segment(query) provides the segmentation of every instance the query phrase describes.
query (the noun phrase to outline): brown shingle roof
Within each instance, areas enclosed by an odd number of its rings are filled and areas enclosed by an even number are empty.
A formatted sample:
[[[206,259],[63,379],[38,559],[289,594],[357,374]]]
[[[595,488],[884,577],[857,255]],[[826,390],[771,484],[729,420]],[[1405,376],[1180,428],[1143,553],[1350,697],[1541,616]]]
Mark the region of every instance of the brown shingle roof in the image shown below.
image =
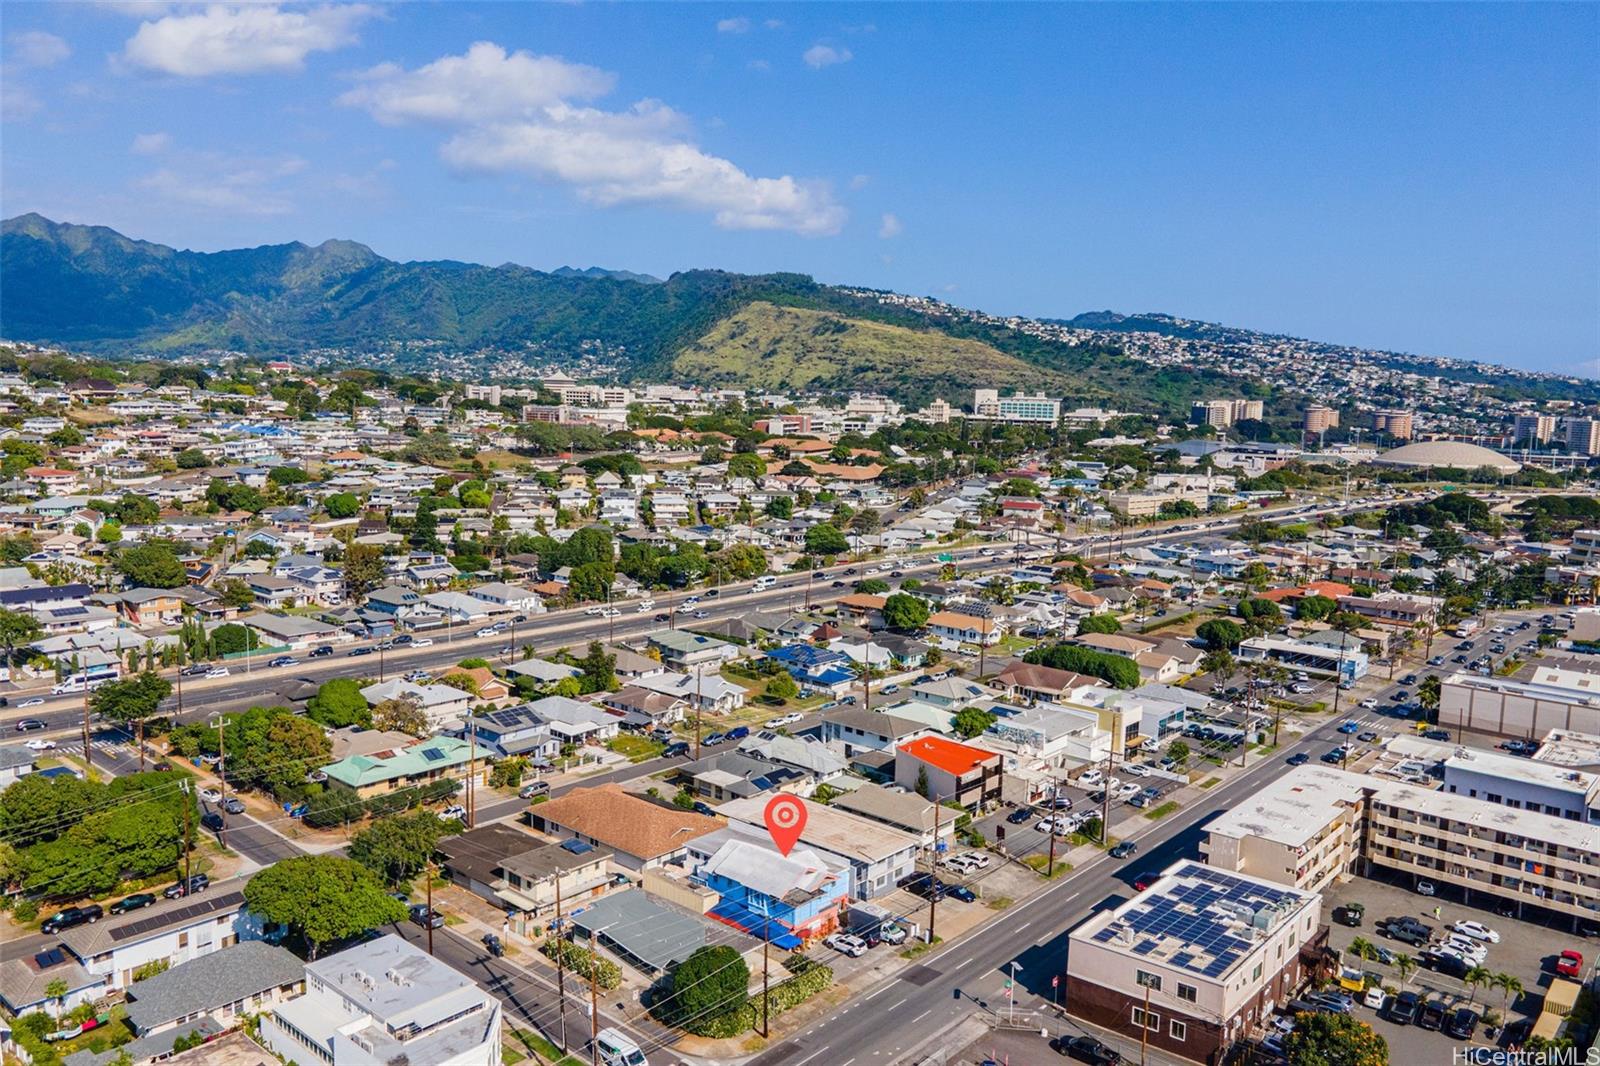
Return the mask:
[[[577,789],[532,809],[530,815],[550,825],[566,828],[621,853],[648,859],[676,851],[688,841],[723,828],[725,823],[716,818],[659,805],[630,794],[613,782],[593,787]]]

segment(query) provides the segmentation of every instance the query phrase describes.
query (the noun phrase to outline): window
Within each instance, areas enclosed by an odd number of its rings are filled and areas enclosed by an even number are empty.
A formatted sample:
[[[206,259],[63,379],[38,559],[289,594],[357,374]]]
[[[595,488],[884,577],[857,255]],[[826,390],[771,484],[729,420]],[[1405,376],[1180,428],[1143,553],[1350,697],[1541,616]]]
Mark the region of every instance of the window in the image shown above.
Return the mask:
[[[1193,1003],[1197,1001],[1197,987],[1179,982],[1176,990],[1178,999]]]
[[[1142,987],[1146,987],[1155,992],[1159,992],[1162,987],[1162,979],[1159,975],[1140,970],[1136,971],[1136,983]]]
[[[1255,966],[1252,975],[1252,980],[1259,980],[1262,974],[1263,968],[1263,964],[1258,962]]]
[[[1143,1025],[1147,1030],[1159,1032],[1161,1019],[1159,1014],[1154,1012],[1147,1013],[1142,1007],[1134,1006],[1132,1010],[1132,1021],[1135,1026]]]
[[[1186,1023],[1174,1020],[1170,1022],[1170,1036],[1175,1040],[1182,1041],[1186,1040]]]

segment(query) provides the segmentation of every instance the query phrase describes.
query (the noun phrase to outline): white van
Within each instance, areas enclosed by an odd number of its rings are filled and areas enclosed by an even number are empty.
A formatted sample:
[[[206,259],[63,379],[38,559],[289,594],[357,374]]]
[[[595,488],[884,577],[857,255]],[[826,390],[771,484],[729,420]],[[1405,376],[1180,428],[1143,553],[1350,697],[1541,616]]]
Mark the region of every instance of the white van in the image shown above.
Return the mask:
[[[760,592],[774,587],[777,583],[776,577],[769,575],[763,575],[755,580],[753,587],[753,591]]]
[[[83,692],[87,687],[85,680],[81,676],[70,678],[55,685],[52,689],[52,694],[56,695],[73,694]]]
[[[644,1053],[635,1042],[614,1028],[606,1028],[599,1031],[595,1039],[595,1045],[599,1053],[599,1059],[603,1066],[648,1066],[648,1061]]]

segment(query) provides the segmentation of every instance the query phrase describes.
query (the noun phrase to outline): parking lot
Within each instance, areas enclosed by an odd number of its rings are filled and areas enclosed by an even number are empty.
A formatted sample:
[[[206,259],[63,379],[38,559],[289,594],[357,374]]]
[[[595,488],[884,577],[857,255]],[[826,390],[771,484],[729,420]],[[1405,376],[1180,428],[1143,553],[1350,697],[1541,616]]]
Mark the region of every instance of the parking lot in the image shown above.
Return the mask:
[[[1466,1005],[1481,1013],[1488,1009],[1510,1023],[1538,1016],[1544,989],[1555,976],[1554,961],[1561,950],[1571,948],[1584,954],[1583,977],[1587,977],[1594,962],[1594,946],[1569,933],[1447,900],[1424,897],[1405,887],[1359,877],[1325,891],[1323,919],[1330,926],[1330,946],[1344,953],[1345,962],[1382,975],[1385,988],[1415,992],[1425,1001],[1439,1001],[1451,1010]],[[1358,963],[1347,952],[1355,938],[1361,938],[1394,954],[1419,958],[1426,946],[1414,947],[1383,935],[1377,928],[1385,918],[1410,915],[1432,928],[1434,937],[1447,933],[1452,924],[1463,920],[1476,921],[1499,934],[1499,942],[1486,944],[1488,954],[1481,965],[1492,974],[1505,972],[1521,982],[1523,992],[1511,997],[1492,984],[1472,988],[1457,978],[1420,967],[1402,981],[1397,967],[1374,961]],[[1464,1043],[1443,1033],[1395,1023],[1371,1008],[1357,1006],[1354,1013],[1388,1040],[1391,1062],[1450,1062],[1451,1051]],[[1348,903],[1362,903],[1366,910],[1359,928],[1333,921],[1333,909]],[[1471,1044],[1491,1045],[1481,1025]]]

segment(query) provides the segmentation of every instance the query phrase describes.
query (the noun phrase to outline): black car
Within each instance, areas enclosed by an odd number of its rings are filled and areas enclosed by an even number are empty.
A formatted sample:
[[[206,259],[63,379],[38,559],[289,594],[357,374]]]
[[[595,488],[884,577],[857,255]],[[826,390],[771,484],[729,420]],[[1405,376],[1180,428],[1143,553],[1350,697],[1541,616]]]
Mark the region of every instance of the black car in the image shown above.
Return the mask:
[[[1310,761],[1310,756],[1304,752],[1297,752],[1290,756],[1286,761],[1289,766],[1298,766],[1306,764]]]
[[[390,643],[396,647],[402,647],[411,645],[415,639],[411,634],[406,634],[395,637]],[[516,621],[523,621],[520,615]]]
[[[181,676],[192,677],[203,676],[209,671],[210,667],[204,664],[195,664],[184,668],[181,672]]]
[[[1027,823],[1033,819],[1033,812],[1028,808],[1023,807],[1011,812],[1006,818],[1006,822],[1014,825]]]
[[[720,590],[716,588],[706,589],[702,594],[702,598],[714,598],[720,596]]]
[[[149,893],[138,893],[125,898],[111,905],[108,912],[112,915],[118,915],[151,906],[156,902],[156,895]]]
[[[1120,1053],[1092,1037],[1087,1036],[1057,1037],[1050,1042],[1051,1048],[1061,1055],[1096,1066],[1117,1066],[1122,1060]]]
[[[358,647],[347,651],[346,656],[349,657],[364,656],[373,654],[373,648],[369,647]]]
[[[1420,998],[1417,993],[1406,991],[1397,995],[1390,1003],[1388,1017],[1391,1022],[1403,1026],[1412,1024],[1416,1021],[1420,1006]]]
[[[16,730],[20,732],[38,731],[46,729],[46,723],[38,718],[26,718],[19,720],[16,724]]]
[[[653,620],[657,622],[662,622],[669,621],[670,617],[668,613],[658,613],[653,616]]]
[[[102,908],[97,904],[90,904],[80,907],[69,907],[46,919],[41,925],[41,932],[51,934],[80,925],[97,921],[104,913]]]
[[[308,658],[314,658],[327,657],[333,655],[335,649],[330,645],[322,645],[317,647],[308,654]]]
[[[695,813],[707,816],[715,816],[716,810],[702,801],[695,801],[692,808]]]
[[[1114,858],[1119,859],[1130,857],[1137,853],[1137,843],[1130,841],[1122,841],[1111,849],[1109,854]]]
[[[1429,952],[1422,954],[1421,963],[1433,971],[1460,979],[1464,979],[1471,967],[1463,958],[1452,954],[1437,954]]]
[[[201,817],[200,822],[202,828],[210,831],[219,832],[223,830],[225,826],[225,821],[222,815],[214,811],[208,811]]]
[[[170,900],[204,892],[209,886],[209,878],[207,874],[194,874],[189,878],[187,883],[180,881],[164,890],[163,895]]]
[[[688,754],[689,750],[689,744],[685,742],[676,742],[666,746],[662,753],[662,757],[668,758],[672,758]]]
[[[1443,1026],[1447,1010],[1446,1006],[1442,1001],[1434,1000],[1424,1004],[1418,1012],[1416,1024],[1420,1029],[1435,1031],[1440,1030]]]
[[[943,894],[959,901],[969,903],[976,902],[978,896],[964,885],[941,885]]]
[[[1450,1014],[1445,1023],[1444,1030],[1448,1035],[1463,1040],[1469,1040],[1473,1037],[1480,1018],[1479,1014],[1469,1007],[1461,1007]]]
[[[1347,753],[1345,748],[1341,746],[1333,749],[1321,756],[1321,761],[1330,764],[1343,762],[1345,760]]]
[[[295,665],[297,661],[292,656],[278,656],[268,661],[268,667],[279,667],[291,665]]]

